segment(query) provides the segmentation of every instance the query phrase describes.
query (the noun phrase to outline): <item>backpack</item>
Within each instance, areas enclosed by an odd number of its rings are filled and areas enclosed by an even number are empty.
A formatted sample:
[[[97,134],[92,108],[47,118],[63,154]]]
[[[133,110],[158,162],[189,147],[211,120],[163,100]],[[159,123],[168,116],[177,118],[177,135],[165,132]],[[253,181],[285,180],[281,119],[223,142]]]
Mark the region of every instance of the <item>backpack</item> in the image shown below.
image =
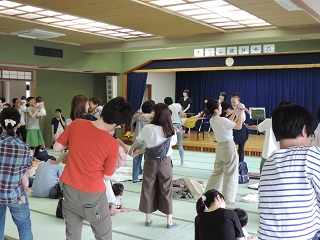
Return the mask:
[[[61,198],[63,195],[62,190],[59,183],[60,182],[56,183],[52,189],[50,190],[49,195],[50,198],[53,199]]]
[[[62,208],[62,199],[64,198],[60,198],[58,202],[57,208],[56,211],[56,217],[59,218],[63,219]]]
[[[239,184],[243,184],[249,182],[249,178],[247,165],[245,161],[239,163],[239,177],[238,182]]]

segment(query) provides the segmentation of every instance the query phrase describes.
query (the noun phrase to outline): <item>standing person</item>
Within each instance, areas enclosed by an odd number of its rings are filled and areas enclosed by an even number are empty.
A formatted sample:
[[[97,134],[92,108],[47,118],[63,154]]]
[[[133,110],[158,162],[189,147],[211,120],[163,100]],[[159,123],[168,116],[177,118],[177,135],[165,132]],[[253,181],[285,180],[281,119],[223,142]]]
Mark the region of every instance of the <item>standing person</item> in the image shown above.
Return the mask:
[[[153,107],[152,103],[148,101],[147,101],[143,103],[141,108],[141,112],[136,113],[132,119],[131,125],[135,124],[135,130],[134,134],[133,141],[135,141],[142,129],[150,119],[150,115],[152,111]],[[139,154],[133,158],[132,175],[133,184],[139,182],[139,175],[143,174],[142,173],[142,168],[141,166],[143,154]],[[142,149],[144,146],[144,144],[141,144],[140,146],[133,150],[136,151]]]
[[[186,117],[186,114],[183,112],[182,107],[179,103],[173,103],[173,101],[171,97],[167,97],[164,99],[164,103],[168,106],[172,113],[171,118],[172,121],[174,126],[179,130],[176,134],[177,135],[177,139],[179,152],[181,162],[181,166],[183,166],[185,165],[184,158],[184,151],[182,141],[182,127],[180,117],[184,118]]]
[[[312,142],[313,147],[314,146],[316,146],[320,147],[320,123],[319,123],[314,133],[315,134],[315,138]],[[319,122],[320,122],[320,107],[318,107],[316,115]]]
[[[234,141],[236,145],[238,145],[239,162],[244,162],[244,150],[245,144],[248,138],[248,131],[245,126],[246,125],[242,124],[241,129],[233,131]],[[244,111],[248,111],[250,110],[246,109],[244,104],[240,103],[240,97],[239,93],[232,93],[231,103],[234,109],[233,115],[230,116],[230,120],[234,121],[236,119],[240,119],[244,123],[246,119],[246,116]]]
[[[75,119],[58,138],[54,146],[54,151],[61,151],[68,147],[68,159],[60,180],[63,184],[64,197],[62,202],[63,208],[63,215],[66,225],[66,239],[78,240],[81,239],[83,220],[88,220],[95,235],[96,239],[103,239],[107,240],[112,239],[112,226],[106,194],[106,188],[103,179],[108,180],[110,179],[115,170],[115,166],[119,151],[119,146],[117,140],[112,137],[109,132],[115,129],[118,125],[126,123],[131,119],[132,106],[121,97],[116,97],[108,102],[104,107],[102,113],[101,118],[93,122],[82,119]]]
[[[36,157],[38,153],[40,148],[44,143],[42,135],[39,124],[39,119],[42,119],[42,117],[38,117],[37,115],[41,108],[37,107],[36,108],[36,103],[34,97],[28,97],[27,100],[28,106],[26,111],[27,115],[26,122],[26,127],[27,131],[26,142],[31,148],[35,149],[34,156],[35,157]]]
[[[151,122],[143,128],[130,149],[129,154],[134,156],[133,150],[143,142],[146,144],[146,151],[144,165],[144,169],[139,210],[146,214],[145,226],[150,227],[152,223],[151,217],[151,213],[158,210],[167,215],[167,228],[172,228],[178,225],[173,223],[172,214],[172,161],[170,156],[173,152],[172,147],[176,142],[176,137],[173,125],[171,119],[171,112],[167,105],[162,103],[154,104],[154,116]]]
[[[197,215],[195,219],[195,240],[209,240],[214,239],[239,240],[244,240],[244,237],[241,225],[239,219],[237,215],[234,211],[229,209],[225,209],[226,203],[223,195],[215,189],[212,189],[207,191],[204,195],[199,198],[196,205]]]
[[[219,102],[220,104],[225,101],[227,96],[226,92],[220,92],[219,97]]]
[[[217,143],[216,148],[216,159],[214,163],[214,169],[210,176],[206,187],[206,191],[213,189],[219,189],[223,179],[222,192],[225,197],[227,203],[231,203],[235,201],[235,199],[238,183],[238,157],[237,150],[235,144],[233,140],[233,129],[241,129],[243,122],[241,118],[234,122],[226,118],[220,116],[222,112],[222,108],[218,100],[212,99],[207,102],[207,109],[213,116],[210,121],[211,127],[214,131]]]
[[[4,239],[4,231],[6,215],[6,208],[9,208],[13,219],[18,229],[20,240],[32,240],[33,236],[31,228],[31,223],[28,199],[23,187],[22,180],[32,166],[32,152],[29,146],[20,140],[15,133],[20,123],[20,115],[17,109],[11,108],[2,109],[0,116],[0,122],[4,131],[0,137],[0,184],[1,188],[0,193],[0,239]]]
[[[70,117],[72,121],[78,118],[86,119],[92,121],[98,120],[93,116],[94,115],[88,114],[89,106],[89,102],[88,98],[84,95],[77,95],[73,97],[71,104],[71,108]]]
[[[20,126],[17,130],[16,133],[18,136],[19,137],[21,136],[22,141],[25,142],[26,140],[26,131],[25,116],[26,108],[27,110],[26,104],[26,100],[21,99],[21,102],[18,98],[14,98],[13,100],[13,104],[15,108],[19,111],[20,115],[21,115],[20,120],[21,125]]]
[[[186,88],[183,92],[183,97],[179,99],[179,102],[183,109],[183,112],[187,114],[187,118],[191,116],[188,116],[188,113],[190,113],[190,109],[191,105],[193,102],[191,98],[189,98],[189,90],[187,89]],[[186,129],[185,134],[185,138],[189,137],[188,136],[189,130],[191,129],[187,128]]]
[[[320,197],[320,147],[310,146],[313,135],[314,126],[312,115],[304,107],[293,104],[286,106],[279,106],[274,109],[272,116],[272,127],[277,141],[280,141],[280,149],[275,151],[266,161],[262,170],[259,186],[259,207],[260,217],[258,233],[258,239],[273,239],[318,240],[317,233],[320,228],[320,211],[319,207]]]
[[[51,124],[52,128],[52,144],[54,144],[57,139],[64,130],[66,125],[65,119],[62,115],[62,113],[61,109],[56,109],[55,112],[55,116],[56,117],[52,118]]]

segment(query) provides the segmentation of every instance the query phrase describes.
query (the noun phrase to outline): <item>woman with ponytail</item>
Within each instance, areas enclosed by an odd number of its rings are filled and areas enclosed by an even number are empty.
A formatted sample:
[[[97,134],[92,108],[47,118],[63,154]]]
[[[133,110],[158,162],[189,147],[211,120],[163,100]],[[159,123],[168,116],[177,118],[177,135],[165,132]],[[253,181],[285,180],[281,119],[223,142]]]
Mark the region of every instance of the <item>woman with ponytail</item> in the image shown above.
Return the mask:
[[[11,107],[3,109],[0,115],[0,122],[3,132],[0,136],[0,184],[1,188],[0,193],[0,239],[4,239],[4,228],[6,216],[6,206],[10,209],[11,214],[18,229],[19,235],[19,239],[24,239],[28,240],[33,239],[31,228],[30,212],[28,200],[24,188],[30,191],[28,187],[28,178],[27,180],[28,171],[32,166],[32,152],[29,146],[22,142],[16,134],[15,134],[20,125],[20,114],[17,109]]]
[[[214,164],[214,169],[211,174],[207,183],[205,190],[207,191],[211,189],[219,189],[222,182],[222,192],[224,195],[227,203],[233,203],[235,200],[238,184],[238,166],[239,158],[235,144],[233,140],[233,129],[241,130],[243,123],[243,119],[239,119],[235,122],[228,119],[220,116],[222,113],[222,109],[221,105],[218,100],[210,99],[206,104],[208,112],[213,115],[210,121],[211,127],[215,134],[216,142],[217,140],[216,149],[216,158]],[[242,112],[245,110],[241,110]]]
[[[212,189],[207,191],[204,195],[199,198],[196,204],[196,209],[198,214],[195,220],[195,240],[227,239],[230,240],[243,240],[244,237],[241,224],[237,215],[233,210],[225,209],[226,203],[222,194],[214,189]]]

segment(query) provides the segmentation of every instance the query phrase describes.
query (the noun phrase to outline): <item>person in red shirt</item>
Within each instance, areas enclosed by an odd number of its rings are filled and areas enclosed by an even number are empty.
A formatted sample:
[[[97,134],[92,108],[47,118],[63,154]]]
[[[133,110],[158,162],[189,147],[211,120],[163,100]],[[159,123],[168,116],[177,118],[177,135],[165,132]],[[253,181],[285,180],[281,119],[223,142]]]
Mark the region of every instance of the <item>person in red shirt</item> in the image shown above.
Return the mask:
[[[119,125],[130,122],[132,114],[132,106],[121,97],[116,97],[108,102],[104,107],[102,111],[101,118],[95,121],[89,121],[82,119],[75,119],[58,138],[53,147],[55,151],[61,151],[68,148],[68,160],[59,181],[63,182],[64,196],[62,204],[63,208],[63,215],[66,225],[66,239],[81,239],[83,219],[88,220],[95,235],[96,239],[112,239],[112,229],[107,197],[105,193],[106,189],[103,179],[109,180],[114,172],[119,149],[118,142],[108,133]]]

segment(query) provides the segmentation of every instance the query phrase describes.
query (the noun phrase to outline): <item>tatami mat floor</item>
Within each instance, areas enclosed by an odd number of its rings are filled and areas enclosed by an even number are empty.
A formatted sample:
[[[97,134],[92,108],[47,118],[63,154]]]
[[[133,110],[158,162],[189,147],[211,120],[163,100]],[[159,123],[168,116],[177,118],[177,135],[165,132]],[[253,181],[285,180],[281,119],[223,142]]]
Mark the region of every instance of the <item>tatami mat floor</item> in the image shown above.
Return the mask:
[[[128,213],[119,213],[112,218],[113,239],[117,240],[142,239],[163,239],[170,240],[181,239],[188,240],[194,239],[194,219],[196,215],[195,205],[196,199],[174,199],[173,212],[174,219],[179,227],[172,229],[166,229],[166,216],[158,211],[152,216],[153,222],[151,228],[144,227],[145,215],[138,210],[139,204],[139,199],[141,187],[141,183],[133,183],[129,181],[123,183],[125,188],[125,192],[123,197],[125,206],[133,209],[133,211]],[[58,200],[53,199],[37,198],[29,196],[33,234],[35,240],[59,240],[65,239],[65,226],[63,220],[55,218],[55,212]],[[215,158],[215,153],[209,153],[185,151],[185,166],[180,167],[179,153],[175,149],[172,157],[174,168],[174,179],[180,178],[186,176],[199,180],[203,180],[205,185],[212,169]],[[226,207],[232,209],[238,207],[245,209],[248,213],[249,217],[249,225],[247,229],[250,233],[255,233],[258,226],[258,208],[257,204],[244,203],[236,201]],[[18,239],[18,233],[9,213],[7,211],[5,231],[5,235],[13,239]],[[246,156],[245,159],[251,172],[259,172],[260,157],[250,157]],[[88,240],[95,239],[89,224],[84,222],[82,234],[82,240]],[[244,196],[254,191],[247,188],[247,184],[243,184],[238,186],[237,198]],[[132,158],[127,155],[127,165],[132,167]],[[51,155],[58,156],[59,154],[48,150]],[[250,184],[256,183],[258,180],[250,180]]]

